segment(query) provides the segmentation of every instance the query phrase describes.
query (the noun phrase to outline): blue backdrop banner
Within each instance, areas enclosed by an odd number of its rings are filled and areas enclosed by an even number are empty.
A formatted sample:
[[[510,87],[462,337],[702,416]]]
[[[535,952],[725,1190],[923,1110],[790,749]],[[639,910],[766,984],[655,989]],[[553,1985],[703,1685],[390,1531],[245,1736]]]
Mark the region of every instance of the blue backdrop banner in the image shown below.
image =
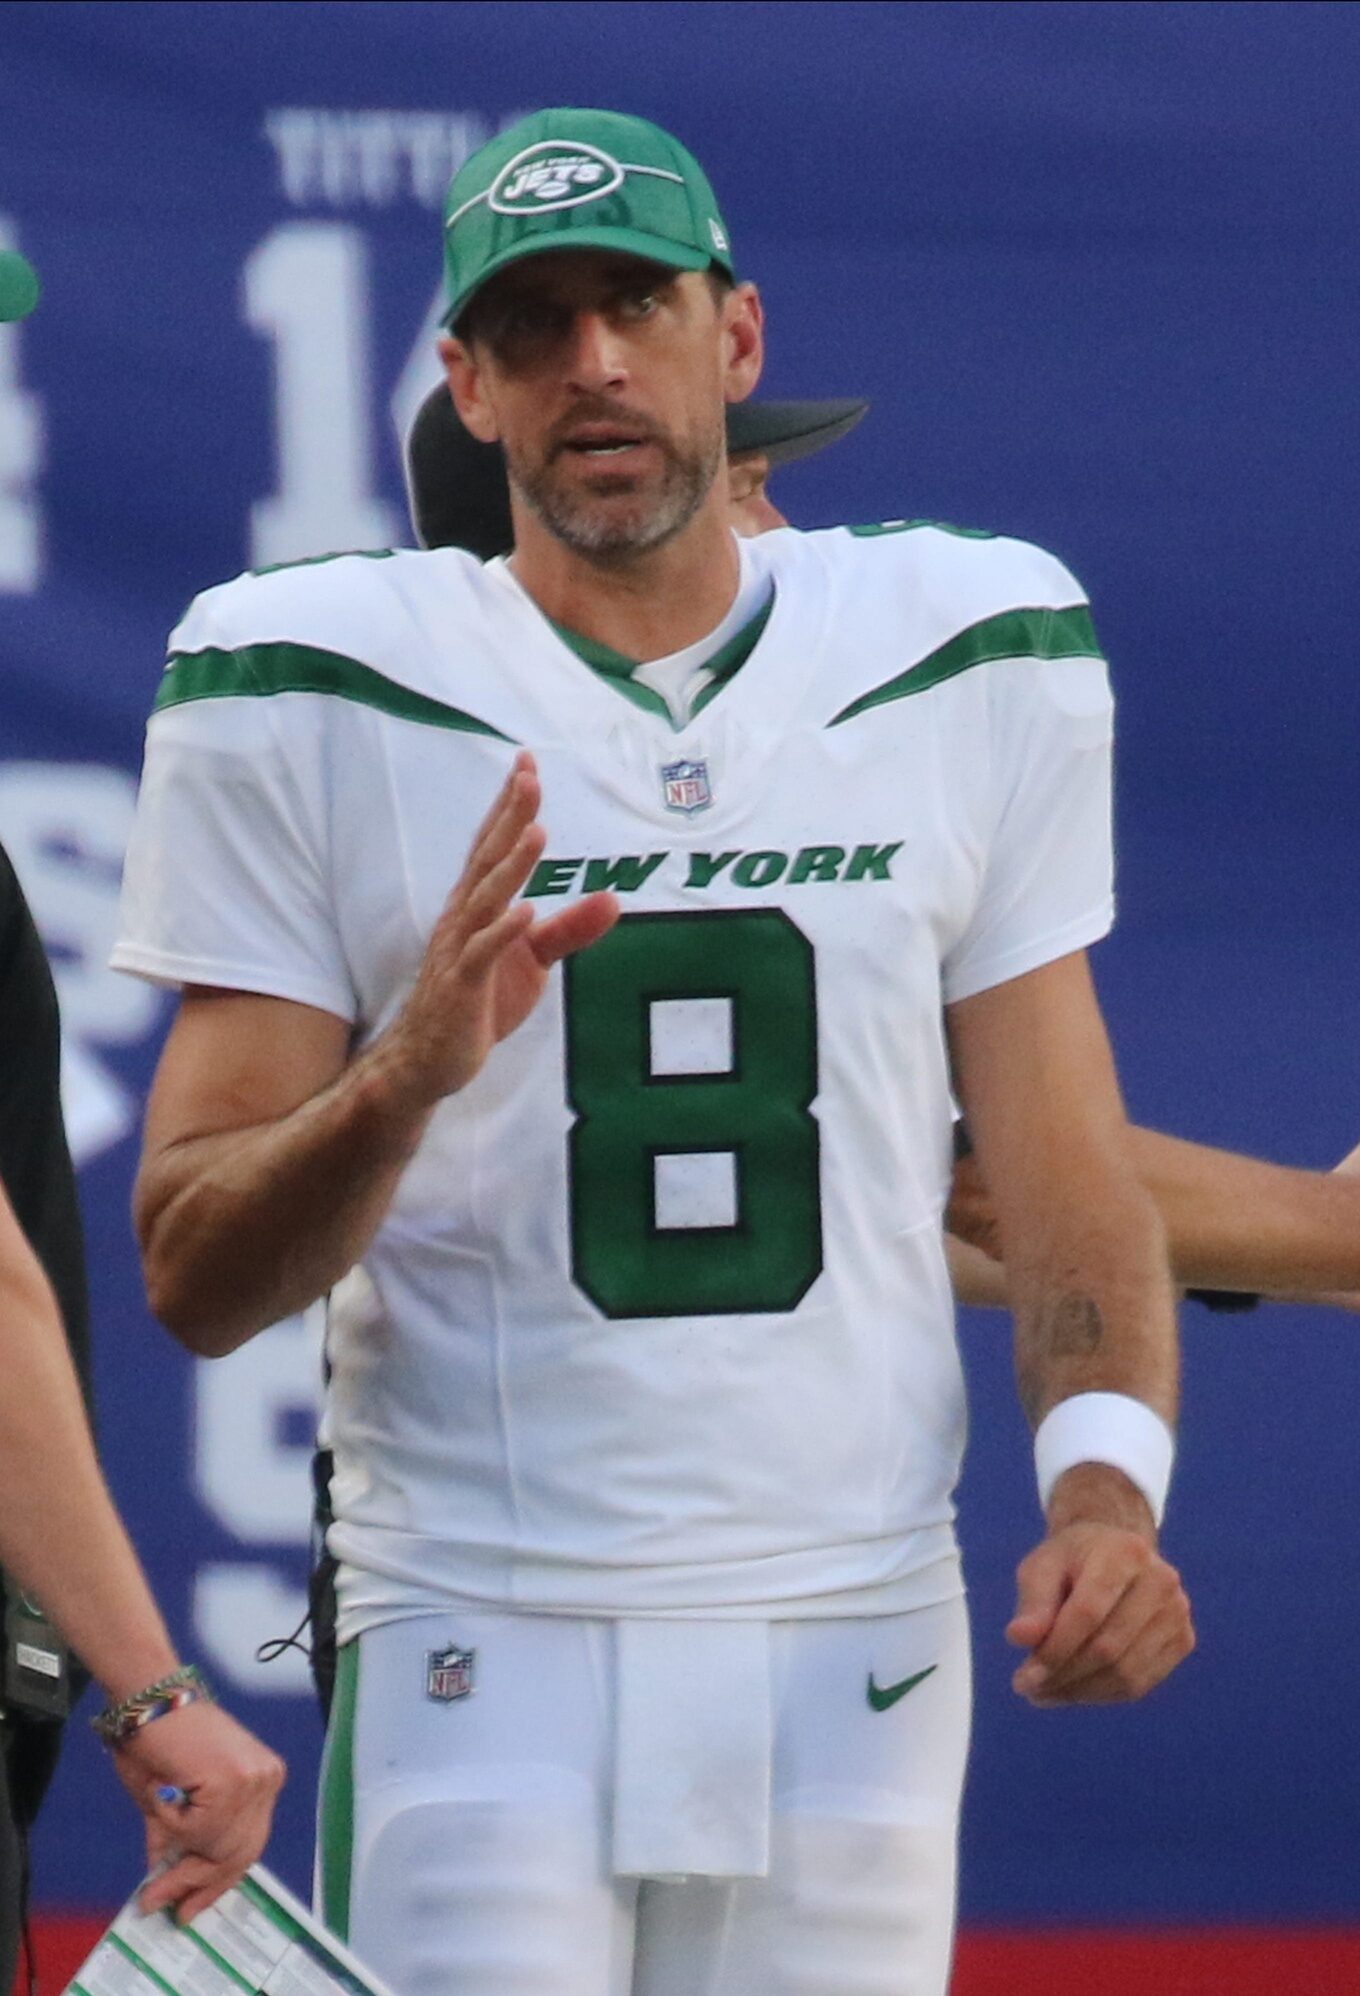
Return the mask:
[[[305,1322],[277,1330],[222,1363],[194,1367],[146,1314],[127,1215],[140,1112],[168,1012],[165,997],[106,969],[143,731],[170,628],[192,593],[249,565],[409,540],[396,441],[433,380],[442,193],[467,151],[523,110],[554,101],[635,109],[676,131],[704,160],[770,323],[769,394],[871,396],[871,415],[843,445],[778,477],[775,497],[800,525],[924,515],[1028,536],[1060,552],[1088,585],[1119,689],[1121,922],[1098,967],[1132,1106],[1141,1120],[1297,1162],[1329,1164],[1360,1136],[1360,1061],[1355,1030],[1357,785],[1357,103],[1360,13],[1349,5],[973,4],[65,4],[9,7],[0,20],[0,232],[39,266],[45,294],[32,320],[0,332],[0,832],[28,887],[62,985],[70,1117],[89,1229],[103,1454],[177,1636],[293,1767],[270,1861],[305,1889],[320,1731],[298,1652],[261,1667],[254,1648],[300,1620],[318,1349]],[[1167,1688],[1135,1710],[1037,1714],[1013,1698],[1003,1637],[1014,1567],[1039,1525],[1002,1320],[964,1322],[974,1440],[960,1500],[976,1627],[979,1704],[964,1836],[964,1913],[981,1920],[1360,1918],[1360,1713],[1352,1683],[1360,1552],[1354,1320],[1279,1307],[1239,1320],[1188,1313],[1184,1448],[1166,1536],[1198,1607],[1201,1651]],[[87,1738],[74,1736],[35,1846],[38,1903],[95,1909],[121,1900],[137,1872],[138,1830]]]

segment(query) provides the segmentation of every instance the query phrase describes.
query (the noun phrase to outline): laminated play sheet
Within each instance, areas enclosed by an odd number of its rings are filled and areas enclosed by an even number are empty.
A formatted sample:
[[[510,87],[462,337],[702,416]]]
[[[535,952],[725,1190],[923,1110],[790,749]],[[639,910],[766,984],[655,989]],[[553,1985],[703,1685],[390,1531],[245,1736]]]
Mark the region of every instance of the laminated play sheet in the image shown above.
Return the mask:
[[[67,1996],[262,1996],[389,1996],[384,1986],[266,1870],[255,1865],[244,1879],[186,1927],[178,1926],[167,1912],[144,1916],[131,1898],[68,1986]]]

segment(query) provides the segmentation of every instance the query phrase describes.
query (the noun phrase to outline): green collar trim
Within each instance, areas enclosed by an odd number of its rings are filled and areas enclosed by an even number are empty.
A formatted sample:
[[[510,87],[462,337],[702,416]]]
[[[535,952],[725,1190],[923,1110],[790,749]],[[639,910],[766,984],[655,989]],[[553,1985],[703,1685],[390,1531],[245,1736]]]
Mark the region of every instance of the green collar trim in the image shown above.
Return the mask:
[[[495,727],[462,710],[405,687],[355,659],[320,648],[277,641],[231,649],[209,647],[191,653],[174,653],[158,687],[154,712],[200,700],[239,697],[268,697],[287,692],[313,693],[349,700],[401,719],[506,741],[512,740]]]
[[[664,699],[652,689],[637,682],[632,676],[641,663],[550,618],[553,630],[567,647],[618,691],[643,710],[670,720],[670,711]],[[703,664],[712,677],[694,702],[690,718],[699,713],[747,661],[764,632],[774,608],[775,596],[773,590],[767,602]]]
[[[847,705],[826,725],[833,727],[879,705],[918,694],[977,665],[1009,659],[1052,660],[1073,657],[1103,659],[1087,604],[1064,609],[1022,608],[999,613],[970,626],[903,672]]]

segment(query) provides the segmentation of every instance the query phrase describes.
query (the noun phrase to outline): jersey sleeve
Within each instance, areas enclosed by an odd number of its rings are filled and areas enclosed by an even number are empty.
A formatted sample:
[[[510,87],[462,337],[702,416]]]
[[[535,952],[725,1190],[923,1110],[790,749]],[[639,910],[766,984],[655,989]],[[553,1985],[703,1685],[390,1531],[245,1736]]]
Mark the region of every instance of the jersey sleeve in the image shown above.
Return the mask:
[[[158,709],[150,721],[137,810],[126,859],[114,967],[167,986],[213,986],[290,999],[326,1010],[353,1023],[359,1003],[342,949],[329,882],[325,805],[317,772],[323,765],[316,714],[292,709],[287,739],[269,698],[244,692],[231,697],[193,699]],[[211,622],[194,607],[172,642],[172,655],[207,645]]]
[[[1089,655],[1000,659],[980,669],[987,675],[990,827],[985,842],[980,889],[968,926],[944,959],[944,1002],[953,1002],[1023,974],[1100,939],[1112,925],[1114,911],[1111,800],[1112,701],[1105,661],[1093,652]]]

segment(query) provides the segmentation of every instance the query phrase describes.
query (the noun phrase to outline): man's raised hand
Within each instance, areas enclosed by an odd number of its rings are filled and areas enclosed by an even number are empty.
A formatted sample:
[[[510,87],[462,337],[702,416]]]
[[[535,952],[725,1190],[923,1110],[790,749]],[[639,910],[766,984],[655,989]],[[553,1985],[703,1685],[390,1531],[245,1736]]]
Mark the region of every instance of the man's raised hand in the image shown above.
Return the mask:
[[[465,867],[434,927],[412,993],[387,1038],[387,1061],[422,1103],[430,1104],[465,1087],[481,1068],[492,1048],[520,1025],[541,997],[552,964],[605,935],[619,916],[617,897],[608,891],[590,895],[537,922],[532,905],[518,898],[543,851],[546,835],[537,820],[542,794],[532,755],[522,750],[474,839]]]

